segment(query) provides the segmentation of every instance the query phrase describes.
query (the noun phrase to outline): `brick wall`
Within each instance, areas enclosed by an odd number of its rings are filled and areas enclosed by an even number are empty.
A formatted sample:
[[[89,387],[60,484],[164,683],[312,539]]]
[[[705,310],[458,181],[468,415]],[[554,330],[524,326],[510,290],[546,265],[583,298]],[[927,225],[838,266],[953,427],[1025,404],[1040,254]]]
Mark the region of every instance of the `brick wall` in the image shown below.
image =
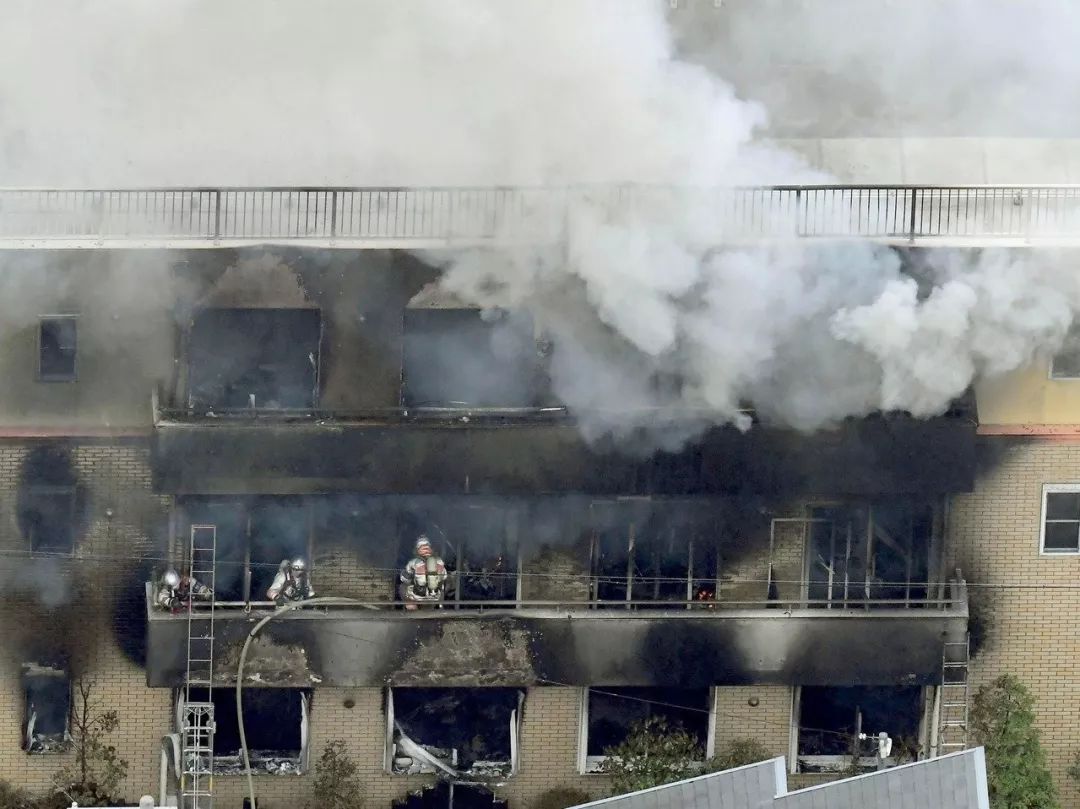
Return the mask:
[[[1080,747],[1080,696],[1076,661],[1080,653],[1080,555],[1043,556],[1039,544],[1043,484],[1080,482],[1080,443],[1029,439],[989,438],[988,462],[973,493],[952,498],[949,526],[951,564],[961,567],[968,582],[973,609],[987,628],[985,641],[972,664],[972,684],[976,687],[1003,673],[1013,673],[1030,688],[1037,701],[1038,724],[1065,807],[1080,807],[1080,789],[1064,773]]]

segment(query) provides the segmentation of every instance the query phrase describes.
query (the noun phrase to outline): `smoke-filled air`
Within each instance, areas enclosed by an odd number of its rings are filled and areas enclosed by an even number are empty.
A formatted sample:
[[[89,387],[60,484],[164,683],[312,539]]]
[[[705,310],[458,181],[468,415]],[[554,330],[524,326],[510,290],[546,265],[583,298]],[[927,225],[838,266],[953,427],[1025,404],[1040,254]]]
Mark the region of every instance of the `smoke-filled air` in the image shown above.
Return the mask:
[[[0,36],[0,186],[263,185],[506,185],[651,184],[703,187],[830,180],[767,138],[787,130],[830,132],[840,114],[857,128],[860,108],[902,108],[913,131],[977,134],[1036,112],[1027,107],[1054,97],[1057,129],[1074,126],[1059,114],[1079,85],[1078,18],[1065,3],[955,2],[941,15],[937,4],[823,0],[810,18],[836,23],[797,26],[800,12],[762,1],[754,25],[723,25],[746,2],[699,0],[675,9],[665,0],[327,0],[319,2],[75,0],[8,0]],[[1080,303],[1080,275],[1040,252],[921,253],[914,260],[868,242],[750,247],[727,244],[705,206],[657,202],[625,210],[580,202],[568,212],[565,244],[426,256],[444,267],[443,287],[471,304],[523,308],[551,341],[552,382],[558,397],[576,410],[587,436],[645,434],[658,442],[677,442],[708,424],[746,423],[747,407],[769,421],[809,430],[878,410],[939,414],[977,378],[1010,371],[1062,345]],[[788,53],[815,65],[821,83],[797,91],[807,71],[770,72]],[[784,19],[783,26],[760,24],[768,12]],[[989,46],[1000,35],[1010,37],[1000,50]]]

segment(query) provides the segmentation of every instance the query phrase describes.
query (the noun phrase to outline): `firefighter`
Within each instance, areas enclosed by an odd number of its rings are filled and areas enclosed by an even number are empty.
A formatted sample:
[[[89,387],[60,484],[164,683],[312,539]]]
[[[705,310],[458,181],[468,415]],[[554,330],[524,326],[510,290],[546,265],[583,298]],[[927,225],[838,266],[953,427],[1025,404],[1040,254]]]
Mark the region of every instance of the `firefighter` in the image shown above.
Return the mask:
[[[307,567],[304,559],[299,557],[292,560],[284,559],[280,564],[278,572],[267,592],[267,598],[274,601],[280,605],[290,601],[298,601],[313,598],[315,594],[307,574]]]
[[[420,535],[415,544],[415,555],[406,565],[400,576],[402,600],[406,602],[405,609],[416,610],[420,603],[436,604],[442,600],[445,583],[448,577],[444,561],[434,554],[431,544],[426,535]]]
[[[156,599],[158,606],[175,613],[187,609],[193,600],[209,600],[213,594],[211,588],[199,582],[189,575],[181,576],[175,569],[169,569],[163,574]]]

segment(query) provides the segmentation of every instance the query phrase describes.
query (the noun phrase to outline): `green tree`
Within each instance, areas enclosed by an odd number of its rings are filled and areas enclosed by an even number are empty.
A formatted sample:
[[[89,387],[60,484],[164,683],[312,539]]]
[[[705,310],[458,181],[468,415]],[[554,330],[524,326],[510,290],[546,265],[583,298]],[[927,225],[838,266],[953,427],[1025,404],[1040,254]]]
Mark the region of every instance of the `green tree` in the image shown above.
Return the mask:
[[[695,776],[701,773],[704,751],[694,737],[678,726],[671,726],[664,717],[650,717],[632,726],[625,740],[620,744],[605,751],[606,757],[601,771],[612,775],[612,795],[619,795]]]
[[[100,711],[100,704],[93,696],[96,684],[93,680],[81,679],[74,684],[75,700],[71,717],[71,733],[74,762],[60,769],[53,777],[56,791],[82,806],[115,805],[120,802],[118,791],[121,783],[127,778],[128,762],[120,757],[115,746],[107,743],[106,739],[119,725],[117,710]]]
[[[1034,722],[1034,699],[1024,685],[1012,675],[1002,675],[990,684],[980,688],[974,698],[971,715],[971,722],[974,739],[985,747],[989,792],[993,809],[1058,809],[1057,795]]]
[[[358,766],[348,755],[346,743],[340,739],[327,742],[315,767],[312,801],[309,805],[310,809],[360,809],[363,805],[363,789],[358,773]]]
[[[735,739],[711,758],[706,764],[706,771],[715,772],[756,763],[772,757],[763,745],[754,739]]]

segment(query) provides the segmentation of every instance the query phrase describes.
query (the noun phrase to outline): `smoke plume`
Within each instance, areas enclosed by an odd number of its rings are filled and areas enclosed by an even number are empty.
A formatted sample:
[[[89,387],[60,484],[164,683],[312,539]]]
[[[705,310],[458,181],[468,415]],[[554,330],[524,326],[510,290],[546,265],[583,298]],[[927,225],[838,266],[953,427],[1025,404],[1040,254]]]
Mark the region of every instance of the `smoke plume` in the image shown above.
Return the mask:
[[[407,184],[539,185],[625,183],[704,187],[827,180],[795,156],[759,139],[763,133],[835,131],[837,109],[852,108],[855,128],[879,119],[898,97],[914,121],[943,121],[940,131],[993,129],[1032,100],[1063,100],[1052,88],[1077,87],[1078,59],[1058,58],[1052,71],[1040,66],[1044,53],[1073,53],[1078,16],[1063,3],[1038,3],[958,2],[945,14],[937,3],[884,4],[847,0],[802,4],[786,19],[787,3],[692,3],[685,16],[662,0],[446,0],[298,2],[189,0],[162,5],[123,0],[68,0],[50,5],[14,0],[0,32],[0,180],[4,185]],[[474,305],[523,307],[552,338],[552,377],[557,395],[578,412],[588,436],[647,431],[654,442],[677,443],[707,423],[746,423],[746,406],[772,420],[808,430],[877,410],[907,410],[920,417],[940,412],[978,377],[1009,371],[1061,345],[1080,301],[1080,285],[1051,253],[942,253],[921,256],[918,282],[896,252],[868,244],[727,248],[706,207],[657,204],[617,211],[583,202],[567,212],[568,238],[558,250],[517,248],[439,256],[445,288]],[[824,92],[802,93],[802,73],[822,77]],[[1054,115],[1055,131],[1071,126],[1065,112]],[[790,54],[786,72],[768,67]]]

